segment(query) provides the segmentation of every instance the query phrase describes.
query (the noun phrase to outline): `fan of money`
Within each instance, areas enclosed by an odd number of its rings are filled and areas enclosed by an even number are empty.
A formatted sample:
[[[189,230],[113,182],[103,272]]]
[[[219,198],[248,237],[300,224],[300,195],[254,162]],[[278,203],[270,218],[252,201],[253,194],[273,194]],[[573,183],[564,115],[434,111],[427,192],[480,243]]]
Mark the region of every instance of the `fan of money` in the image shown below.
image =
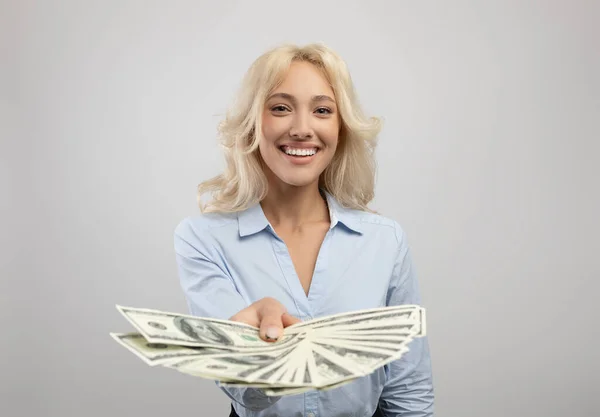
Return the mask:
[[[399,358],[408,351],[410,342],[426,335],[425,309],[417,305],[405,305],[355,311],[322,317],[288,326],[279,340],[273,343],[263,341],[259,336],[259,329],[244,323],[117,305],[117,309],[135,328],[137,332],[109,334],[119,343],[151,366],[158,365],[174,369],[186,374],[218,381],[219,385],[259,388],[267,395],[291,395],[315,389],[330,389],[347,383],[366,375]]]

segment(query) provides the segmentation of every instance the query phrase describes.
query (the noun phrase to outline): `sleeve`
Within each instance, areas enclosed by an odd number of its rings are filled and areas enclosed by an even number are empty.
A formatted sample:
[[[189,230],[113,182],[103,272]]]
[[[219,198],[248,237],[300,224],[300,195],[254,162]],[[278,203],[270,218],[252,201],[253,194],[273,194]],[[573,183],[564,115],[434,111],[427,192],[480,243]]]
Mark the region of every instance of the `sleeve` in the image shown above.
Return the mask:
[[[434,394],[431,361],[428,341],[427,336],[414,339],[409,346],[410,350],[399,359],[385,366],[387,379],[379,403],[385,417],[432,417],[434,410]],[[406,237],[400,226],[396,225],[396,233],[399,242],[399,246],[387,297],[387,305],[421,304],[421,299],[415,271]]]
[[[236,289],[233,281],[224,268],[214,261],[216,257],[210,255],[210,236],[199,236],[187,218],[176,227],[174,235],[174,247],[179,279],[191,315],[224,319],[228,319],[239,311],[247,307],[247,303]],[[278,401],[282,397],[266,396],[260,389],[223,387],[216,385],[232,400],[251,410],[257,411],[265,409]]]

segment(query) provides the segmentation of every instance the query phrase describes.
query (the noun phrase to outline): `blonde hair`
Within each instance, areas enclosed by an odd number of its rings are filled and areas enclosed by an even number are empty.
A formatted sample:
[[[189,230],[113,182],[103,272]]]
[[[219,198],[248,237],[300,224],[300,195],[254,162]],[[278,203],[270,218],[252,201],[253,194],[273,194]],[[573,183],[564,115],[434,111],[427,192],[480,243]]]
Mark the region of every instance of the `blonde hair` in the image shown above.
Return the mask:
[[[266,98],[283,80],[292,61],[303,61],[311,63],[321,70],[333,90],[341,118],[341,125],[337,150],[329,165],[320,176],[319,186],[331,194],[342,206],[371,212],[367,205],[374,197],[376,167],[374,153],[378,134],[381,128],[381,122],[379,118],[365,116],[358,102],[352,81],[346,65],[339,55],[322,43],[314,43],[302,47],[286,44],[273,48],[262,55],[251,65],[244,78],[236,100],[219,126],[220,141],[224,149],[226,165],[225,172],[198,185],[198,203],[202,212],[234,212],[244,210],[265,198],[268,190],[268,183],[262,168],[262,160],[258,148],[262,136],[262,114]],[[203,205],[201,201],[202,194],[212,193],[212,200]]]

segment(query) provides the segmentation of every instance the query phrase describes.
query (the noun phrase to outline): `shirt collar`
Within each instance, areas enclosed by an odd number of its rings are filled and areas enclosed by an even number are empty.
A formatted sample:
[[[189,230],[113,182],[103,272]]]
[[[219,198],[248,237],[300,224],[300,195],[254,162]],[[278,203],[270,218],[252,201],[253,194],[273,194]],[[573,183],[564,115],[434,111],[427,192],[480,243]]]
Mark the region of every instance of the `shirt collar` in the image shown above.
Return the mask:
[[[251,235],[259,232],[267,228],[274,233],[274,231],[263,211],[260,202],[245,210],[238,213],[238,224],[240,237]],[[322,191],[326,198],[328,206],[331,221],[330,226],[330,230],[340,224],[352,231],[357,233],[362,234],[362,229],[360,223],[360,218],[350,209],[341,206],[331,194],[324,190]]]
[[[330,229],[333,229],[337,224],[341,224],[350,230],[357,233],[362,234],[361,222],[360,219],[355,212],[351,209],[346,208],[340,205],[339,203],[329,192],[322,190],[323,194],[326,196],[327,204],[328,204],[331,222]]]
[[[261,207],[260,203],[256,203],[256,204],[245,210],[238,213],[238,225],[240,237],[251,235],[259,232],[268,227],[271,227]]]

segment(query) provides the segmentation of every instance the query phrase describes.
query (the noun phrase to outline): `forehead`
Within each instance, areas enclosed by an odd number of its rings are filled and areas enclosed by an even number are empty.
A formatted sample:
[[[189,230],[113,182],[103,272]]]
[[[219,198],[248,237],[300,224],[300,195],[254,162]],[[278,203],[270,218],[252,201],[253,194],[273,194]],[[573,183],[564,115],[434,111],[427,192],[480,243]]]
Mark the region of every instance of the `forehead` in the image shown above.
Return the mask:
[[[333,95],[333,91],[329,83],[321,70],[312,63],[301,61],[294,61],[290,66],[288,70],[284,75],[281,84],[274,89],[272,93],[280,92],[284,92],[292,94],[299,97],[305,97],[322,94]]]

